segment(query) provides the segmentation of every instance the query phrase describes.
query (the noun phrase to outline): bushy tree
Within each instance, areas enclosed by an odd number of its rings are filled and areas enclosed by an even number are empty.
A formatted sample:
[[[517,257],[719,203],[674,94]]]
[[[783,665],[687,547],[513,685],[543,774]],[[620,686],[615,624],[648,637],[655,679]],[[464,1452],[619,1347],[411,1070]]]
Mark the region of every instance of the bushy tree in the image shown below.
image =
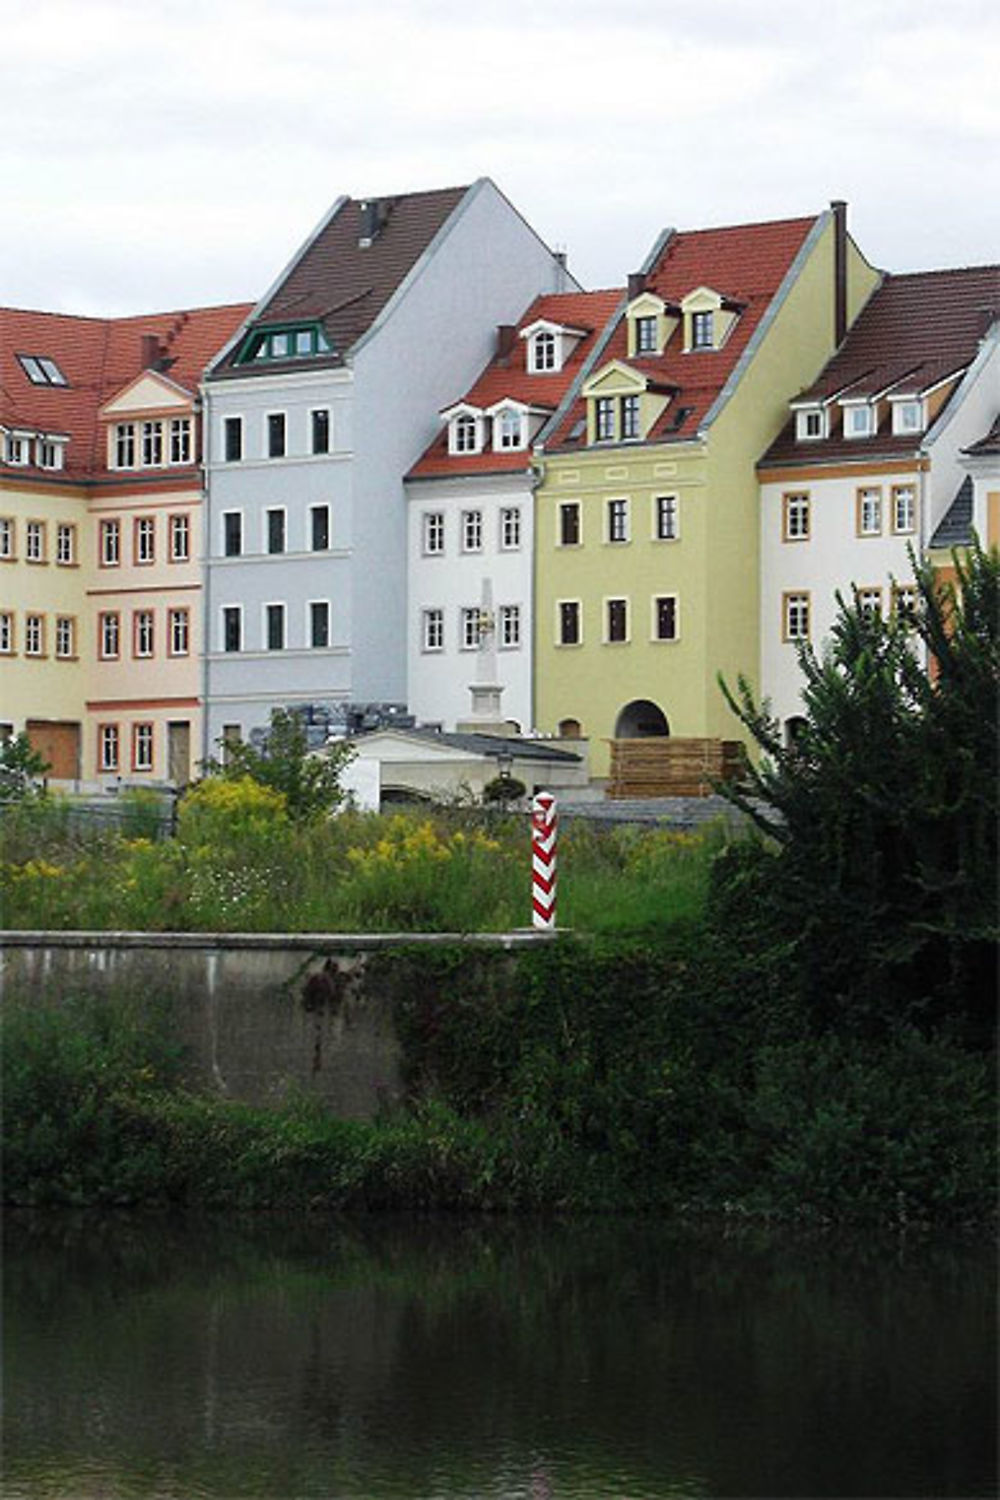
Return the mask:
[[[771,952],[782,949],[802,994],[820,1020],[852,1019],[875,1027],[892,1014],[958,1022],[970,1038],[984,1039],[994,1022],[997,977],[998,693],[1000,689],[1000,556],[974,543],[965,558],[955,555],[955,583],[944,582],[927,563],[916,564],[917,607],[886,619],[838,596],[838,614],[825,651],[800,646],[805,721],[793,743],[784,743],[779,726],[741,678],[734,693],[721,684],[730,705],[759,747],[760,759],[728,794],[768,836],[769,844],[734,856],[720,872],[728,919],[766,928]]]
[[[0,804],[17,802],[39,793],[39,783],[51,766],[40,753],[33,748],[26,733],[22,732],[0,742]]]
[[[320,753],[310,752],[303,717],[293,711],[277,709],[272,711],[269,729],[261,749],[242,741],[225,744],[225,760],[213,759],[205,763],[206,774],[233,780],[249,778],[284,795],[288,814],[296,822],[331,813],[345,799],[340,784],[341,772],[355,754],[353,747],[344,742],[332,746]]]

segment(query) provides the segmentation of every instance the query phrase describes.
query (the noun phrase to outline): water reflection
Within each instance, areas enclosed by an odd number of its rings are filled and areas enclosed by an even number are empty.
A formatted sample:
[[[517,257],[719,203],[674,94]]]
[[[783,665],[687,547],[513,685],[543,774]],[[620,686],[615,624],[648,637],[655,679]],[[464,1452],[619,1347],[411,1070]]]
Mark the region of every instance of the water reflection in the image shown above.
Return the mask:
[[[5,1234],[5,1497],[155,1497],[162,1500],[311,1497],[542,1500],[650,1500],[702,1496],[986,1496],[994,1494],[994,1282],[989,1248],[773,1239],[763,1233],[690,1233],[656,1222],[413,1221],[163,1221],[114,1216],[97,1219],[8,1216]]]

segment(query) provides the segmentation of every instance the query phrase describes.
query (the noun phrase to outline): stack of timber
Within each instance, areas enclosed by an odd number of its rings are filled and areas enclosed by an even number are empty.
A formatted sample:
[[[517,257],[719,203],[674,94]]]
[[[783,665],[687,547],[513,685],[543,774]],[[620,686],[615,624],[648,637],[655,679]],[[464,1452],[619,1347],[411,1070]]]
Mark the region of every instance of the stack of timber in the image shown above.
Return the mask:
[[[614,799],[653,797],[702,797],[710,795],[715,781],[732,779],[738,775],[743,764],[744,750],[740,742],[715,739],[666,737],[612,740],[610,774],[605,796]]]

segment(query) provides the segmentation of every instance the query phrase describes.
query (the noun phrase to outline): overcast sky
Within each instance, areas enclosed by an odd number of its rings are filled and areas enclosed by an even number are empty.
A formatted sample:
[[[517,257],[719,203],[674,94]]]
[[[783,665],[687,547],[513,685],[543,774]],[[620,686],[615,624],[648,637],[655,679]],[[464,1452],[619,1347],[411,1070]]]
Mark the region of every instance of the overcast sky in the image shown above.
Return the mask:
[[[0,0],[0,143],[4,205],[0,221],[0,303],[60,311],[110,315],[258,298],[339,194],[360,196],[459,184],[489,175],[551,246],[568,250],[570,267],[587,287],[618,285],[639,265],[659,231],[815,213],[839,196],[848,200],[850,228],[869,259],[888,270],[913,270],[1000,260],[1000,5],[993,0],[513,0],[487,5],[468,0],[18,0]]]

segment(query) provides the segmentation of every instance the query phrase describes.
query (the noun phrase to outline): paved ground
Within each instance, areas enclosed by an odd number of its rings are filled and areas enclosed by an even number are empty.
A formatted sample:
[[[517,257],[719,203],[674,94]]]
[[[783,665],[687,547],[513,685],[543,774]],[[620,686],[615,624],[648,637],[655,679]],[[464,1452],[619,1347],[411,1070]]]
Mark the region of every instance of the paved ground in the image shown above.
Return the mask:
[[[679,797],[590,801],[574,802],[569,792],[558,797],[559,816],[566,818],[582,818],[602,824],[643,823],[663,824],[678,829],[692,829],[721,818],[735,826],[746,822],[745,815],[722,797],[689,798]]]

